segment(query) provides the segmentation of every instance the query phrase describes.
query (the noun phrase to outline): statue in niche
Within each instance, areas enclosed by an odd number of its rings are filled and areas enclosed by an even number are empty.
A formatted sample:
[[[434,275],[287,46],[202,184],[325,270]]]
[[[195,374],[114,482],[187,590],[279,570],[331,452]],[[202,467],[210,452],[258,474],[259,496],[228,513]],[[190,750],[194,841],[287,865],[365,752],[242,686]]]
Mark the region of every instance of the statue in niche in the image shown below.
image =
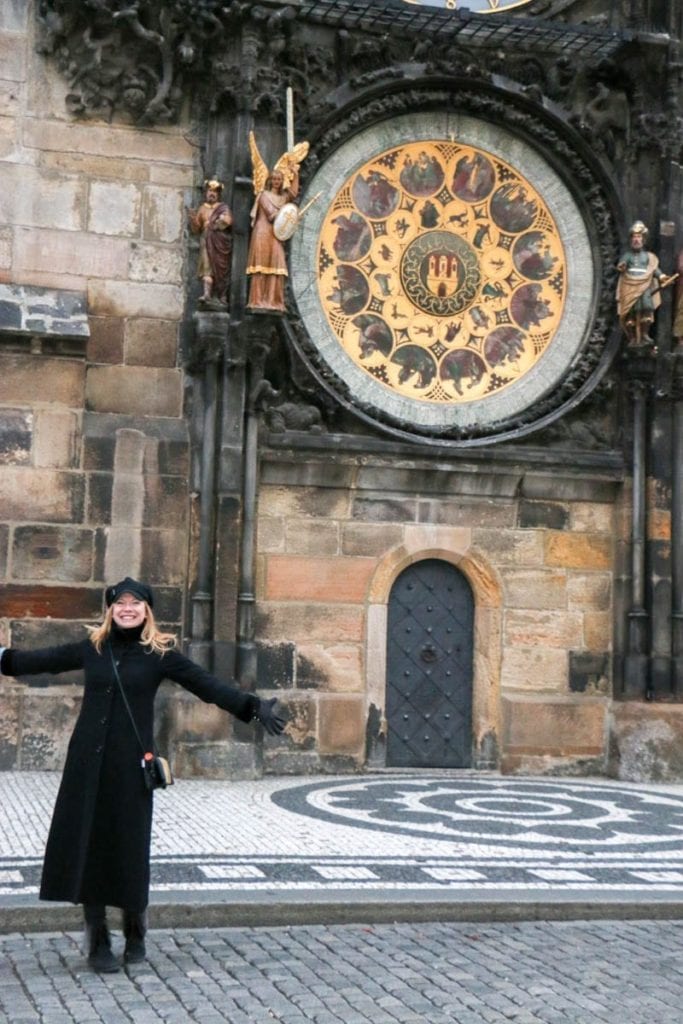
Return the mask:
[[[623,253],[617,265],[619,276],[616,295],[619,320],[630,347],[640,347],[655,346],[649,330],[654,321],[655,313],[661,303],[661,289],[675,280],[675,275],[670,277],[662,274],[657,256],[644,248],[648,229],[642,221],[636,221],[629,231],[629,249]]]
[[[675,302],[673,333],[678,340],[679,344],[683,344],[683,249],[678,253],[677,266],[677,286]]]
[[[202,282],[202,294],[198,303],[200,308],[216,311],[226,311],[228,305],[231,271],[232,249],[232,213],[228,205],[221,201],[223,183],[215,179],[211,179],[204,182],[205,201],[196,209],[188,209],[189,223],[191,233],[200,235],[200,251],[197,271],[197,275]]]
[[[251,213],[252,230],[249,247],[246,273],[251,278],[247,308],[285,312],[285,280],[288,275],[284,243],[291,235],[300,215],[294,204],[299,192],[299,166],[308,153],[309,143],[301,142],[280,157],[271,173],[262,158],[252,132],[249,139],[252,162],[255,199]]]

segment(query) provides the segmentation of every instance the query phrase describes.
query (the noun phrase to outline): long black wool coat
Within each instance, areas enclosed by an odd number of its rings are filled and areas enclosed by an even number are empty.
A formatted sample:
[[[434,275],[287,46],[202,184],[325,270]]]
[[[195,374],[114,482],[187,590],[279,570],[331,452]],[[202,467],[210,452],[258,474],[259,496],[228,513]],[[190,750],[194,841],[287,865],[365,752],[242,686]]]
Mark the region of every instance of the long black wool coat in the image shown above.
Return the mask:
[[[146,787],[141,763],[142,753],[116,681],[107,643],[98,654],[90,640],[26,652],[10,649],[3,654],[2,672],[18,677],[43,672],[56,673],[84,669],[83,704],[69,743],[64,770],[46,846],[40,894],[41,899],[119,907],[140,912],[148,905],[149,867],[153,795]],[[112,631],[111,642],[121,681],[146,751],[152,749],[154,697],[163,678],[174,681],[203,700],[216,705],[248,723],[259,709],[259,698],[217,679],[174,649],[160,655],[150,652],[139,643],[139,631]]]

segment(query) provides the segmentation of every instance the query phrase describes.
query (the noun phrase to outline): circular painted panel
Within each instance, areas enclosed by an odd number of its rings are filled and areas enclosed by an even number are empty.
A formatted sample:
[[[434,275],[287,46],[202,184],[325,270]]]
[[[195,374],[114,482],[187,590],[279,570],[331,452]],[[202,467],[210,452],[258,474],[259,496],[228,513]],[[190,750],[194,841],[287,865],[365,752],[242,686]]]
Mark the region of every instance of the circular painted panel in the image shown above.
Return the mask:
[[[291,245],[292,286],[309,335],[323,358],[361,402],[421,428],[494,424],[515,415],[552,389],[576,355],[590,318],[594,274],[585,225],[567,187],[536,150],[502,129],[466,116],[432,113],[403,116],[366,130],[340,149],[321,167],[307,191],[329,197],[313,205]]]
[[[470,402],[503,389],[520,379],[540,358],[554,337],[563,312],[566,262],[559,229],[537,189],[509,163],[472,145],[435,139],[406,143],[377,155],[351,174],[327,209],[318,240],[318,294],[329,326],[352,361],[374,380],[404,396],[437,403]]]

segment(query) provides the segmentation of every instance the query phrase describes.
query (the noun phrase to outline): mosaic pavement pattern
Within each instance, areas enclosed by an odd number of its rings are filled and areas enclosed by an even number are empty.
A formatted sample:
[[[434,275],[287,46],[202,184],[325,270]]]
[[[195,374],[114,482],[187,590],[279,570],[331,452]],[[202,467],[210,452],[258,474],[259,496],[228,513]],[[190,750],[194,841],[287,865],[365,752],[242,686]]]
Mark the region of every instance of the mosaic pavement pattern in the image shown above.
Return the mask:
[[[152,889],[162,901],[173,893],[207,894],[311,891],[319,896],[343,889],[373,893],[411,891],[433,898],[446,892],[523,893],[581,892],[607,896],[654,893],[677,895],[683,892],[683,787],[629,785],[603,781],[525,779],[452,772],[392,774],[306,779],[269,779],[252,782],[182,781],[156,798],[152,859]],[[43,846],[59,779],[56,773],[0,773],[0,900],[37,895]]]

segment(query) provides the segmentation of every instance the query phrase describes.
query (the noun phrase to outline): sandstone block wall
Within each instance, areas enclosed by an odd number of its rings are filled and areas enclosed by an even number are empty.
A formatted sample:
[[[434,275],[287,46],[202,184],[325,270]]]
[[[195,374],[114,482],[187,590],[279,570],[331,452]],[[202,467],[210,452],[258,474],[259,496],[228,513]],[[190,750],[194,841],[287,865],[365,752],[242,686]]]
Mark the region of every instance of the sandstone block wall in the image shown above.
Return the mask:
[[[70,119],[64,102],[67,84],[35,50],[33,4],[11,1],[0,6],[0,290],[0,606],[0,642],[35,646],[84,636],[83,623],[97,621],[102,610],[102,586],[126,574],[143,576],[158,587],[159,619],[178,628],[187,578],[189,447],[183,405],[184,379],[177,362],[179,320],[184,309],[184,206],[195,177],[195,154],[181,127],[156,130]],[[59,767],[80,698],[77,678],[44,678],[0,685],[0,769]]]
[[[566,475],[558,468],[544,478],[521,468],[504,472],[493,464],[429,467],[405,460],[401,468],[366,458],[360,464],[340,456],[324,460],[279,451],[264,463],[259,495],[257,633],[261,641],[261,685],[278,687],[294,714],[294,729],[266,754],[269,767],[381,763],[386,676],[386,610],[392,584],[404,567],[422,558],[442,558],[458,566],[468,578],[476,600],[473,746],[487,764],[494,744],[496,765],[507,771],[603,770],[607,751],[607,715],[611,694],[612,605],[616,482]]]

